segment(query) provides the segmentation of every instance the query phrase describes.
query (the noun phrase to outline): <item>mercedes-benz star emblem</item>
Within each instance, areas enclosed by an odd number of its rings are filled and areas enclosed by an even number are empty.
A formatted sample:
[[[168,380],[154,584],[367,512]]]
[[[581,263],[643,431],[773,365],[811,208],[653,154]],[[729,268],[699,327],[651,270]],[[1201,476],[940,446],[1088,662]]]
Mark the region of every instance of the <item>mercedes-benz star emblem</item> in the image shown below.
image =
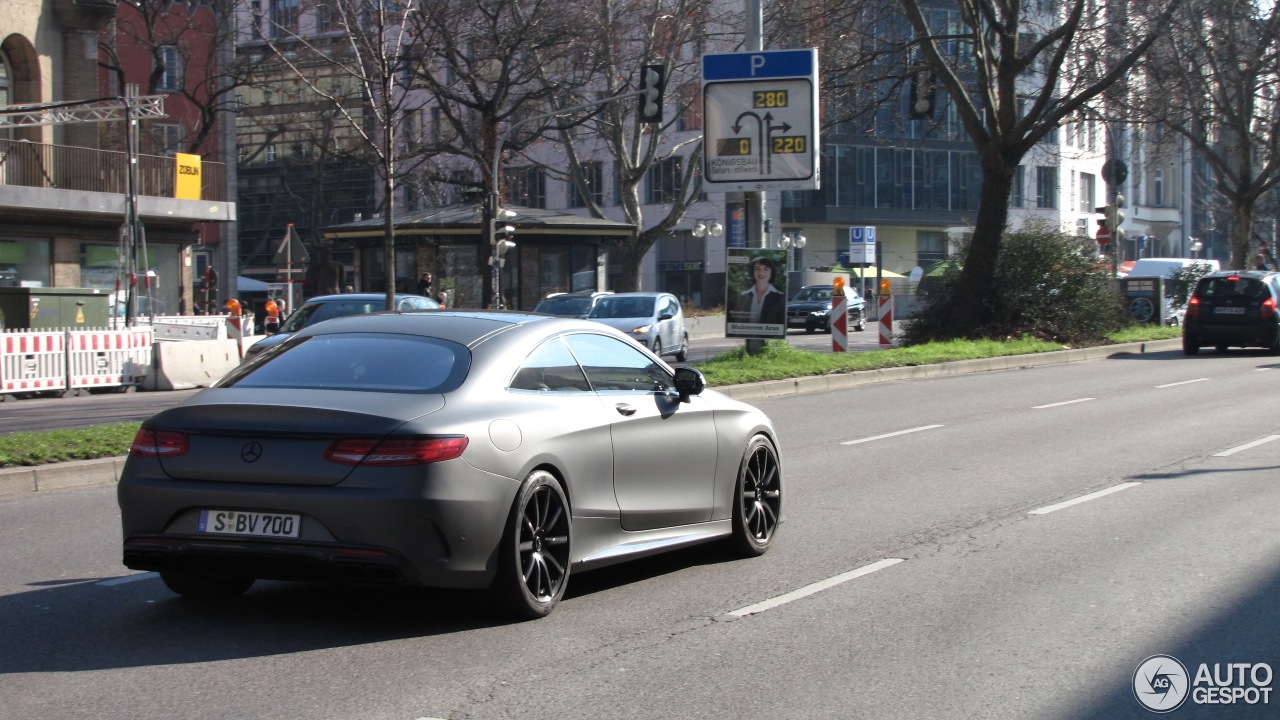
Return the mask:
[[[252,463],[261,458],[263,451],[262,445],[256,441],[251,441],[243,446],[241,453],[242,460],[247,463]]]

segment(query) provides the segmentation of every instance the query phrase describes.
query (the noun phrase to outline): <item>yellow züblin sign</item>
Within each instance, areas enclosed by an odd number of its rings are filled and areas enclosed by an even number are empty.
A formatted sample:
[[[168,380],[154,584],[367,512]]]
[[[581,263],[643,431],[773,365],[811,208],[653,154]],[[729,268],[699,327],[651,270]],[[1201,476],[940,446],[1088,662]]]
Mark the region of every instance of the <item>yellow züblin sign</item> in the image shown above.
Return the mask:
[[[197,200],[201,199],[202,184],[201,179],[201,156],[192,154],[176,153],[175,157],[176,161],[175,198]]]

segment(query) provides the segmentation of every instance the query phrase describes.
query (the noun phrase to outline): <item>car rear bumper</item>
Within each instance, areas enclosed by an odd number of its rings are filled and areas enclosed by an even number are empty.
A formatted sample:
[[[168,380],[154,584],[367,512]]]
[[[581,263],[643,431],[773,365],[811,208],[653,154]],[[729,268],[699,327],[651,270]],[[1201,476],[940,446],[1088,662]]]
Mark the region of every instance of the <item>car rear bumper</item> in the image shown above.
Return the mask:
[[[1253,347],[1273,347],[1276,343],[1280,327],[1273,323],[1262,323],[1231,325],[1207,324],[1196,322],[1184,322],[1184,338],[1188,343],[1203,346],[1225,345]]]
[[[123,474],[117,492],[121,509],[124,565],[141,570],[192,568],[216,575],[230,574],[265,579],[396,583],[452,588],[486,588],[495,573],[496,551],[519,485],[516,481],[482,472],[459,460],[433,466],[416,480],[376,484],[355,478],[333,486],[303,486],[176,480],[138,468],[154,468],[154,463],[137,463]],[[232,509],[300,515],[299,538],[268,538],[210,534],[199,532],[200,511],[206,509]]]

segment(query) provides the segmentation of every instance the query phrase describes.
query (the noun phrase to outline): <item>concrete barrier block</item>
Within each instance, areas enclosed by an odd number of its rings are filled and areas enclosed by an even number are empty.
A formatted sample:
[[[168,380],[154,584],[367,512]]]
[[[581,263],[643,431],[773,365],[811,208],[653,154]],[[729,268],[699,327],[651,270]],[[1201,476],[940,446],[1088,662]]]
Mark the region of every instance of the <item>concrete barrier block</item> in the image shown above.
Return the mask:
[[[155,385],[157,390],[174,390],[207,387],[238,365],[240,361],[240,352],[237,340],[220,340],[156,343]]]

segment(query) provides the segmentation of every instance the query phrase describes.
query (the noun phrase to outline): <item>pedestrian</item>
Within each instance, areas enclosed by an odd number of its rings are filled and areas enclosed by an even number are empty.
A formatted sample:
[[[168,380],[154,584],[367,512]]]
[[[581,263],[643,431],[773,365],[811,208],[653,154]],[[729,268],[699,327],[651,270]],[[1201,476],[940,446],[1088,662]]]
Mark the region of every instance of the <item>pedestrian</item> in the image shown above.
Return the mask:
[[[433,275],[428,271],[424,271],[419,279],[417,287],[418,294],[427,297],[433,296],[432,289]]]
[[[442,290],[437,295],[437,300],[439,305],[441,309],[447,308],[447,303],[448,295],[446,291]]]

